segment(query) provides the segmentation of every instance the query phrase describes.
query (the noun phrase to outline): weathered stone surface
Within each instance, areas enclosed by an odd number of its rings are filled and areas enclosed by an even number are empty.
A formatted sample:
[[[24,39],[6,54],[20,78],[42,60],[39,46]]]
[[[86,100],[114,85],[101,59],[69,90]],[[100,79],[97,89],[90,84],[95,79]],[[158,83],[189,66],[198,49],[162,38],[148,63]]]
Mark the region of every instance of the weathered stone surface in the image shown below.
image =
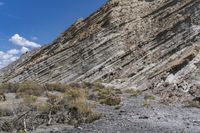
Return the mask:
[[[183,89],[187,93],[191,87],[199,84],[200,74],[200,45],[199,41],[200,33],[200,0],[110,0],[100,9],[86,19],[80,19],[65,31],[51,44],[43,47],[30,53],[23,55],[20,59],[1,70],[0,77],[0,82],[18,82],[26,80],[35,80],[42,83],[57,81],[65,82],[84,81],[91,81],[101,80],[107,84],[120,88],[132,87],[135,88],[145,88],[162,86],[167,83]]]

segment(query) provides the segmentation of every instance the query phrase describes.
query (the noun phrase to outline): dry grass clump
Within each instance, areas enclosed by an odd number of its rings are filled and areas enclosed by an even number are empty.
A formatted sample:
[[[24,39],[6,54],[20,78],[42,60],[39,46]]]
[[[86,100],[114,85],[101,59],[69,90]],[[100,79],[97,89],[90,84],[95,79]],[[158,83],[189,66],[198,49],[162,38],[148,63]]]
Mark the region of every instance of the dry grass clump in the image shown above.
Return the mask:
[[[9,93],[16,93],[16,92],[19,88],[19,83],[1,83],[0,86],[0,92]]]
[[[82,88],[87,91],[85,91],[89,100],[93,100],[102,103],[100,104],[105,104],[111,106],[115,106],[120,104],[121,100],[120,96],[118,95],[123,93],[121,91],[120,89],[115,89],[106,87],[99,83],[89,83],[85,82],[81,84],[80,87],[82,87]]]
[[[146,107],[150,106],[150,105],[155,99],[155,97],[151,95],[147,95],[144,97],[144,101],[143,106],[147,106]]]
[[[1,83],[0,86],[0,92],[3,93],[1,92],[6,93],[23,93],[28,95],[41,96],[39,95],[43,94],[44,90],[44,87],[41,85],[33,81],[25,81],[21,83]]]
[[[69,101],[74,101],[78,99],[79,100],[86,100],[87,94],[86,95],[86,90],[81,88],[71,87],[73,88],[68,88],[68,90],[66,90],[65,94],[65,98]]]
[[[36,102],[36,101],[38,97],[37,96],[24,94],[25,95],[20,95],[20,97],[22,97],[25,104],[29,105],[35,102]]]
[[[71,114],[71,118],[69,122],[69,123],[78,124],[84,122],[91,122],[96,120],[100,118],[101,116],[101,114],[96,112],[93,112],[91,106],[92,106],[89,102],[87,98],[87,94],[85,89],[79,88],[78,89],[76,85],[75,87],[73,84],[72,88],[70,88],[66,91],[64,95],[64,99],[67,101],[69,109],[72,115]]]
[[[121,102],[121,98],[117,95],[114,93],[112,89],[103,89],[105,90],[100,90],[98,94],[99,97],[98,97],[101,104],[107,104],[105,105],[115,106],[120,104]]]
[[[87,118],[86,122],[89,123],[91,123],[97,120],[98,120],[102,117],[102,113],[96,112],[92,112],[94,113],[90,113]]]
[[[147,100],[153,100],[151,101],[155,100],[155,97],[151,95],[147,95],[143,98]]]
[[[140,95],[141,95],[142,92],[140,90],[128,89],[124,91],[126,92],[124,93],[127,93],[134,97],[136,97]]]
[[[54,83],[49,83],[45,84],[45,86],[46,90],[51,91],[65,92],[66,90],[65,84],[64,86],[62,83],[56,82]]]
[[[63,96],[61,96],[55,95],[51,93],[47,93],[48,100],[47,101],[47,102],[42,104],[36,105],[36,108],[37,110],[42,112],[48,116],[50,115],[54,115],[58,117],[59,118],[63,118],[56,121],[63,121],[60,123],[66,123],[77,126],[78,125],[81,123],[86,123],[94,121],[98,119],[102,116],[101,113],[93,112],[92,107],[92,106],[88,100],[86,91],[82,88],[78,88],[78,86],[74,84],[72,85],[65,85],[66,89],[67,88]]]
[[[18,87],[16,94],[17,92],[18,97],[19,96],[26,94],[26,95],[41,96],[44,92],[44,87],[41,85],[35,82],[31,81],[26,81],[24,82],[23,82],[19,84],[19,89]]]

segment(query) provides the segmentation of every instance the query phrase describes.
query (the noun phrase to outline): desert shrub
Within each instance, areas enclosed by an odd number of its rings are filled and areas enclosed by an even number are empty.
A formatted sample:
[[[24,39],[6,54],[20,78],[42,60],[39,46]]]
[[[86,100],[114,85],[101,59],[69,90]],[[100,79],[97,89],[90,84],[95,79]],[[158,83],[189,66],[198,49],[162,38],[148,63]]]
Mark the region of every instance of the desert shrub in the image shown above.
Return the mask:
[[[16,92],[19,88],[19,83],[4,83],[0,84],[0,92],[9,93],[16,93]]]
[[[98,83],[90,83],[84,82],[82,85],[82,87],[86,89],[88,94],[88,96],[87,94],[89,100],[94,100],[101,103],[102,104],[104,104],[112,106],[119,105],[121,101],[121,99],[118,94],[122,94],[121,90],[119,89],[115,89],[103,86],[102,84]]]
[[[121,100],[121,98],[116,94],[115,90],[110,88],[105,88],[107,89],[103,89],[99,90],[98,95],[98,100],[99,100],[101,104],[107,104],[105,105],[115,106],[120,104]]]
[[[18,106],[20,106],[16,109],[18,110],[15,110],[16,113],[25,112],[29,110],[33,110],[36,111],[36,104],[35,106],[38,97],[33,95],[29,95],[24,93],[17,93],[16,97],[19,98],[20,97],[22,101],[20,103]]]
[[[71,116],[69,122],[71,124],[76,125],[83,122],[91,122],[100,118],[101,116],[101,115],[95,112],[93,112],[91,106],[93,106],[89,103],[86,90],[79,86],[75,85],[71,86],[66,91],[64,95],[64,99],[65,99],[68,105],[68,107],[71,113],[70,112]]]
[[[144,97],[144,101],[143,106],[147,106],[146,107],[150,106],[151,103],[153,103],[151,102],[155,100],[155,97],[151,95],[147,95]]]
[[[22,97],[24,102],[27,104],[31,104],[35,102],[36,102],[37,98],[37,96],[29,95],[24,94],[24,95],[19,96]]]
[[[91,113],[92,111],[91,107],[90,106],[87,102],[79,100],[77,100],[72,103],[74,104],[71,104],[71,107],[74,107],[78,109],[78,111],[84,115],[87,115]]]
[[[109,96],[106,98],[101,100],[100,103],[103,104],[110,105],[111,106],[115,106],[120,104],[121,102],[121,101],[120,97],[114,96]]]
[[[145,99],[150,100],[155,100],[155,97],[151,95],[147,95],[143,98]]]
[[[62,99],[62,97],[60,97],[54,94],[48,93],[47,94],[47,98],[48,98],[47,102],[54,105],[54,104],[58,104]]]
[[[48,91],[52,91],[65,92],[66,88],[65,85],[62,84],[58,82],[54,83],[47,83],[45,86],[45,87]]]
[[[105,99],[112,95],[112,99],[115,95],[115,93],[108,89],[100,85],[84,85],[79,83],[69,84],[70,85],[62,84],[47,84],[43,86],[31,81],[25,81],[27,82],[19,83],[16,92],[16,96],[22,98],[18,101],[24,100],[19,105],[15,114],[21,118],[16,122],[11,122],[11,124],[14,124],[14,129],[17,130],[23,129],[23,125],[24,119],[26,119],[27,125],[27,130],[32,130],[32,126],[36,127],[45,124],[49,125],[59,123],[65,124],[66,123],[71,124],[77,126],[82,123],[90,123],[101,118],[103,114],[93,111],[93,103],[97,103],[96,101],[92,101],[88,100],[88,94],[90,93],[97,94],[94,96],[98,99],[99,95],[98,94],[101,93],[101,98]],[[42,95],[48,97],[41,97],[37,101],[37,98]],[[2,113],[3,111],[0,110],[0,115],[6,115]],[[8,130],[10,128],[5,126],[5,130]],[[90,88],[90,92],[86,90]],[[28,114],[24,115],[24,112]],[[22,130],[17,132],[23,132]],[[57,93],[59,92],[64,92],[62,93]],[[59,91],[55,92],[51,91]],[[94,93],[93,88],[95,91]]]
[[[100,119],[102,117],[102,113],[97,112],[93,112],[89,114],[86,121],[87,123],[91,123],[95,121]]]
[[[69,89],[69,91],[68,89],[64,95],[64,97],[68,103],[68,105],[72,107],[76,107],[81,113],[86,113],[91,112],[91,108],[88,106],[87,101],[87,95],[84,89],[78,88],[74,88],[76,87],[72,88]]]
[[[31,81],[26,81],[22,83],[20,83],[19,88],[17,91],[18,94],[21,95],[25,94],[29,95],[40,96],[43,94],[44,90],[43,86],[42,86],[39,84],[35,82]]]
[[[64,95],[67,100],[70,101],[76,100],[79,99],[86,99],[86,95],[87,97],[86,92],[84,89],[78,88],[69,88]]]
[[[45,109],[44,112],[45,110],[50,111],[55,114],[60,111],[65,110],[65,107],[68,103],[63,99],[64,98],[56,95],[50,94],[48,94],[48,98],[46,106],[44,103],[43,108]]]
[[[99,99],[106,99],[108,97],[113,95],[112,90],[110,89],[101,89],[103,90],[99,90],[98,97],[99,95]]]

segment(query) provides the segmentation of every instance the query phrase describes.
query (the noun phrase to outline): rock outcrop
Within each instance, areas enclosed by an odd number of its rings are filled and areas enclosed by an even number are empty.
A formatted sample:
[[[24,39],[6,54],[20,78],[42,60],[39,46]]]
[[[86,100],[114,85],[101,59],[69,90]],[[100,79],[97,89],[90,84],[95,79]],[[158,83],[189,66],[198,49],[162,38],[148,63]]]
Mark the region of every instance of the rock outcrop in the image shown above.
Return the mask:
[[[92,82],[100,80],[107,84],[120,88],[132,87],[135,88],[148,88],[162,86],[169,84],[173,85],[187,92],[193,90],[198,90],[196,86],[199,84],[200,74],[200,44],[199,40],[200,34],[200,0],[110,0],[101,8],[86,19],[80,19],[65,31],[51,44],[24,55],[18,60],[7,67],[1,70],[0,79],[1,82],[20,82],[26,80],[35,80],[42,83],[58,81],[63,82],[86,81]]]

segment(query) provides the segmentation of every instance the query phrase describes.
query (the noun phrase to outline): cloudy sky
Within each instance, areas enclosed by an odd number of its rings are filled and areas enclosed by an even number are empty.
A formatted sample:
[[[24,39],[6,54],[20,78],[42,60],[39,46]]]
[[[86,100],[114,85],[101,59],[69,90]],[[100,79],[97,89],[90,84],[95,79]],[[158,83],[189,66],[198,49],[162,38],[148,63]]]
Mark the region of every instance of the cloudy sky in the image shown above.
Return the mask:
[[[22,54],[35,48],[38,48],[45,44],[49,44],[53,40],[62,32],[74,22],[78,19],[82,17],[86,17],[97,9],[107,1],[105,0],[46,0],[0,0],[0,68],[4,67],[13,61],[15,61]]]

